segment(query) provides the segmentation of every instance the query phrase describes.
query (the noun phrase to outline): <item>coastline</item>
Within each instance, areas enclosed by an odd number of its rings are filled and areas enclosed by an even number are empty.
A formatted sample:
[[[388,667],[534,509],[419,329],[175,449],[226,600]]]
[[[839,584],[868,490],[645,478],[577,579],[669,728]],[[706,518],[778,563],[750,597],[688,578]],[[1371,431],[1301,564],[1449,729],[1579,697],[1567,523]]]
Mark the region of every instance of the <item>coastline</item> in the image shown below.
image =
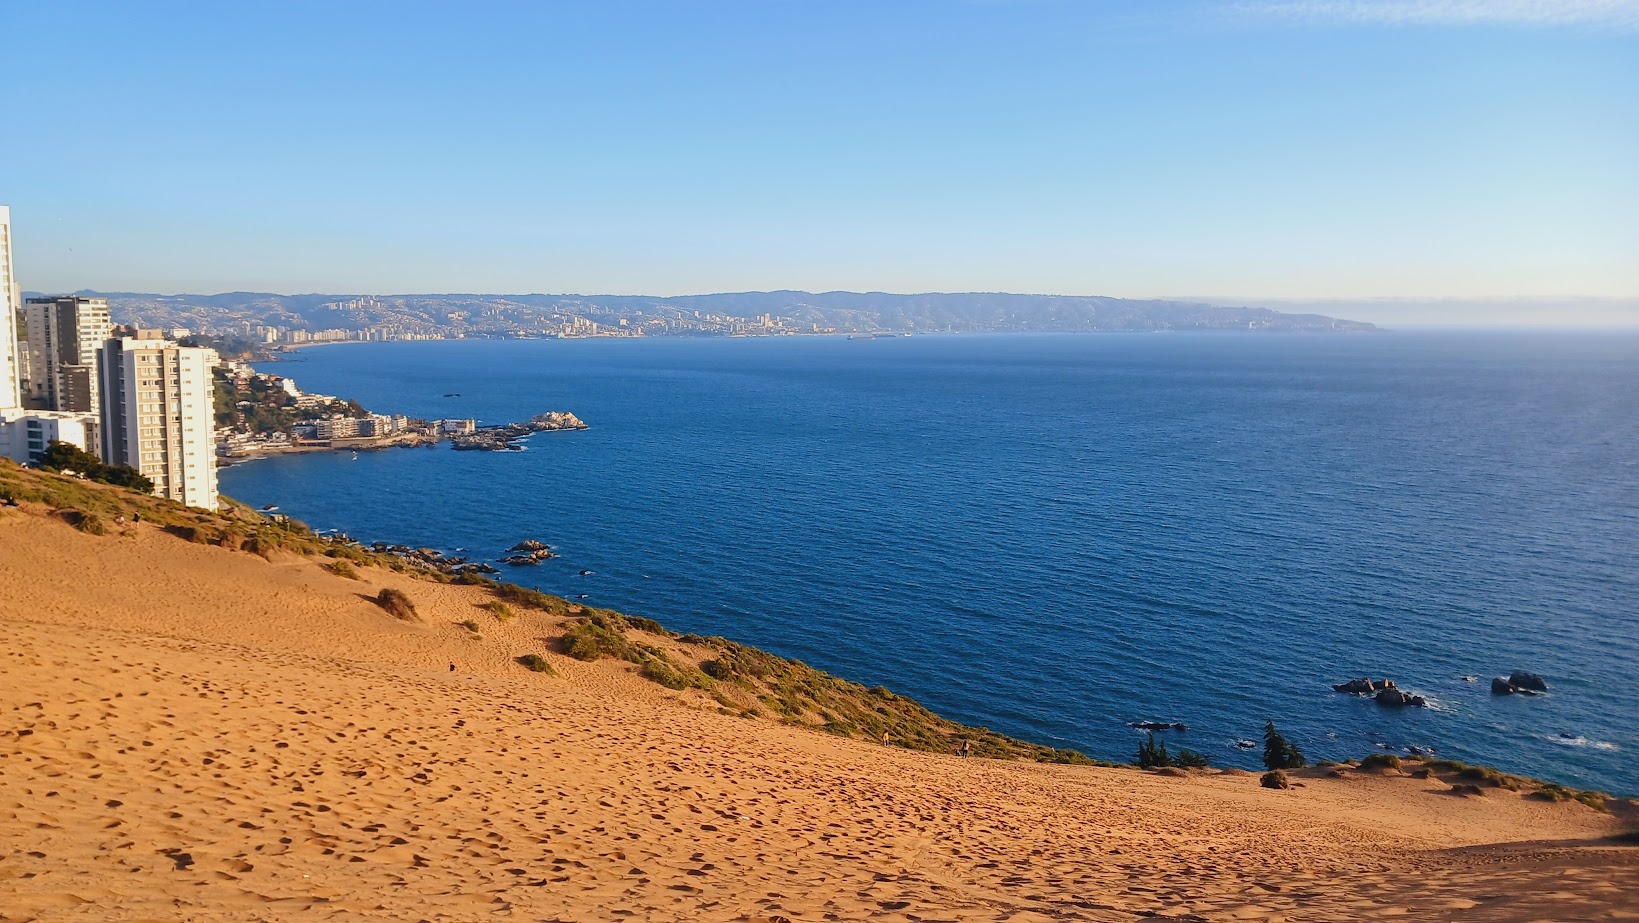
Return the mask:
[[[752,656],[723,646],[687,654],[701,643],[597,610],[537,609],[523,595],[506,604],[487,585],[438,582],[372,559],[327,558],[303,532],[239,551],[215,542],[232,523],[275,540],[274,524],[201,514],[153,499],[0,467],[7,484],[68,491],[82,504],[147,510],[143,523],[104,521],[103,535],[72,527],[31,500],[0,512],[0,580],[20,590],[0,600],[0,625],[18,682],[0,687],[0,706],[26,734],[0,734],[0,797],[19,808],[0,818],[0,904],[26,916],[50,914],[67,892],[106,914],[230,916],[239,907],[279,920],[315,907],[362,916],[466,920],[494,913],[603,919],[620,909],[647,920],[818,918],[1123,921],[1138,915],[1211,918],[1448,916],[1481,907],[1504,918],[1581,918],[1617,912],[1639,885],[1639,851],[1608,838],[1632,822],[1629,803],[1616,816],[1495,786],[1465,794],[1460,777],[1345,765],[1293,772],[1294,789],[1270,790],[1243,771],[1160,771],[963,757],[796,726],[776,713],[748,718],[719,703],[710,687],[664,684],[632,659],[571,653],[599,619],[650,663],[659,651],[680,671]],[[22,579],[63,558],[96,562],[77,582]],[[372,601],[383,587],[405,594],[414,611],[398,619]]]
[[[968,511],[960,491],[946,491],[897,475],[837,479],[847,459],[827,449],[812,464],[840,489],[788,492],[799,517],[768,506],[749,490],[778,486],[781,476],[710,461],[719,448],[767,444],[771,461],[814,443],[801,421],[789,439],[765,413],[737,411],[750,390],[712,376],[711,366],[794,364],[799,378],[814,369],[857,369],[859,382],[869,386],[875,352],[834,343],[676,344],[658,351],[588,343],[553,361],[563,350],[550,345],[492,344],[323,354],[312,381],[320,390],[341,391],[384,406],[396,392],[414,396],[412,407],[432,414],[457,405],[503,416],[567,387],[595,395],[570,399],[620,425],[586,441],[536,443],[543,450],[501,462],[431,454],[368,457],[359,462],[308,459],[237,474],[223,488],[258,504],[277,503],[310,522],[397,542],[490,552],[531,534],[562,544],[562,560],[511,577],[571,597],[586,592],[596,604],[675,621],[678,629],[747,638],[842,675],[895,684],[967,723],[995,727],[1032,740],[1053,742],[1107,758],[1129,759],[1142,736],[1125,727],[1132,719],[1184,722],[1192,729],[1168,743],[1202,750],[1223,764],[1254,768],[1258,754],[1235,750],[1235,740],[1257,737],[1265,711],[1311,754],[1333,757],[1437,748],[1440,756],[1594,788],[1636,792],[1628,758],[1634,750],[1633,716],[1611,708],[1610,662],[1584,659],[1584,646],[1569,632],[1533,641],[1528,651],[1512,640],[1534,638],[1526,624],[1508,618],[1508,602],[1443,576],[1453,569],[1419,565],[1403,552],[1418,549],[1415,533],[1402,545],[1369,529],[1360,552],[1380,566],[1366,574],[1272,534],[1255,560],[1249,543],[1180,554],[1180,578],[1157,576],[1159,591],[1130,615],[1149,637],[1139,647],[1176,647],[1177,654],[1128,657],[1117,645],[1126,604],[1097,579],[1099,569],[1117,581],[1133,577],[1132,554],[1174,543],[1170,529],[1094,527],[1096,544],[1127,554],[1100,567],[1072,557],[1074,548],[1048,540],[1033,551],[994,529],[1016,519],[1004,506]],[[1241,354],[1306,357],[1312,346],[1300,340],[1266,345],[1203,337],[1131,340],[1043,337],[1014,349],[1003,339],[924,345],[986,364],[1042,356],[1221,356],[1229,366],[1245,360]],[[1124,470],[1116,464],[1133,446],[1118,453],[1086,445],[1110,480],[1155,501],[1145,519],[1201,520],[1179,501],[1199,499],[1212,509],[1223,485],[1251,487],[1256,480],[1222,469],[1203,473],[1196,488],[1176,489],[1154,483],[1141,454]],[[870,407],[840,407],[814,421],[841,434],[838,444],[875,461],[898,457],[907,446]],[[425,522],[386,498],[370,500],[371,476],[399,479],[431,502],[459,502],[463,509],[484,510],[480,471],[504,501],[480,516]],[[1436,708],[1395,713],[1331,692],[1331,683],[1368,673],[1393,677]],[[1465,644],[1452,641],[1452,624],[1426,623],[1417,614],[1444,600],[1460,600],[1470,610],[1501,613],[1500,629]],[[1067,511],[1097,512],[1100,481],[1088,481],[1080,494],[1069,480],[1053,476],[1053,504],[1019,499],[1059,530],[1071,525]],[[969,578],[956,581],[929,573],[920,591],[903,589],[893,574],[902,566],[924,567],[931,556],[917,537],[940,537],[941,546],[959,550]],[[702,382],[671,405],[657,402],[667,388],[627,386],[628,368],[708,369]],[[1552,694],[1529,702],[1489,698],[1484,681],[1516,668],[1537,670],[1557,686]],[[644,480],[645,467],[707,486],[710,494],[744,498],[746,507],[714,520],[706,505]],[[1326,492],[1352,496],[1368,510],[1405,506],[1399,495],[1352,489],[1369,466],[1350,462],[1342,472],[1329,454],[1314,457],[1339,476]],[[1315,534],[1336,551],[1360,542],[1331,528],[1338,510],[1278,494],[1262,494],[1279,509],[1305,508],[1316,514],[1313,524],[1288,526]],[[1039,556],[1044,564],[1078,569],[1092,584],[1044,588],[1037,602],[1015,601]],[[994,459],[1005,467],[1018,463],[1018,442],[1001,431],[976,434],[965,445],[985,444],[984,450],[957,450],[964,468]],[[1254,651],[1230,637],[1216,659],[1193,656],[1226,619],[1253,619],[1250,635],[1269,645]],[[1253,676],[1254,695],[1192,687],[1179,673],[1203,677],[1220,668]],[[1103,696],[1077,661],[1131,674],[1130,687],[1115,701]],[[1374,366],[1406,351],[1363,339],[1325,347],[1323,352],[1359,355]],[[452,376],[423,386],[394,370],[408,350],[436,374]],[[1454,552],[1468,565],[1496,548],[1505,562],[1517,542],[1507,537]],[[1353,401],[1369,417],[1400,403],[1370,379],[1359,383],[1381,399]],[[1307,653],[1282,640],[1303,635],[1298,623],[1311,623],[1330,645]],[[1559,586],[1584,611],[1597,611],[1606,592]],[[802,522],[830,506],[841,526],[805,534]],[[538,392],[511,383],[545,361],[550,372]],[[678,556],[635,534],[622,534],[611,522],[640,530],[656,527]],[[870,553],[873,525],[910,544]],[[461,370],[491,369],[505,376],[488,393]],[[658,513],[674,502],[701,525],[685,530]],[[680,449],[657,447],[645,433],[677,428]],[[1570,544],[1554,558],[1563,574],[1588,552]],[[992,503],[1006,480],[986,476],[973,486]],[[737,554],[743,541],[778,551],[776,558]],[[1051,439],[1079,440],[1076,431],[1039,422]],[[963,519],[987,542],[963,541],[952,519]],[[1042,662],[1043,690],[1030,689],[1030,658]],[[899,508],[907,503],[929,515],[929,522],[907,522]],[[1047,635],[1065,634],[1064,654],[1044,649]],[[1405,580],[1381,581],[1382,566],[1397,563]],[[803,562],[804,571],[782,580],[780,562]],[[1222,457],[1246,461],[1232,433]],[[1417,534],[1447,531],[1454,523],[1425,522]],[[465,391],[467,402],[434,400],[444,391]],[[1385,620],[1404,625],[1399,635],[1378,636]],[[1221,572],[1215,565],[1238,561],[1244,578]],[[1237,522],[1234,510],[1217,510],[1216,522]],[[744,473],[749,481],[711,481],[714,470],[726,478]],[[1202,631],[1200,644],[1169,631]],[[1201,624],[1184,603],[1205,604]],[[1434,478],[1419,489],[1459,487]],[[1302,372],[1316,367],[1300,357],[1290,365]],[[807,389],[800,397],[825,397],[830,389]],[[1063,706],[1036,707],[1038,694]],[[1348,638],[1349,624],[1373,628]],[[597,578],[576,577],[581,567],[598,571]],[[1191,437],[1178,433],[1187,460]],[[1229,532],[1201,522],[1206,534]],[[936,418],[938,405],[917,401]],[[964,634],[976,643],[951,644]],[[1220,420],[1225,408],[1207,405]]]

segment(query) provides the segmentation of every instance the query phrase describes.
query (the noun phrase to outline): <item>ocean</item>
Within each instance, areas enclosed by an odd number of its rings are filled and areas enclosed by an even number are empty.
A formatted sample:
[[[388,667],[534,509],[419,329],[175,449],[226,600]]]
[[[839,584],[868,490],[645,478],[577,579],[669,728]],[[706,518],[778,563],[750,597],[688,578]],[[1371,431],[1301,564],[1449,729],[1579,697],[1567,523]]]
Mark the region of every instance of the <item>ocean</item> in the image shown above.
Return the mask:
[[[884,684],[954,719],[1106,759],[1133,761],[1143,720],[1185,723],[1162,737],[1225,766],[1256,767],[1259,751],[1239,749],[1271,719],[1314,760],[1431,747],[1441,756],[1630,795],[1639,791],[1639,334],[1427,331],[1362,335],[1166,334],[923,336],[873,340],[839,338],[461,341],[352,345],[309,349],[260,369],[293,377],[304,390],[355,398],[374,411],[502,423],[550,410],[574,411],[591,429],[531,436],[523,453],[456,452],[446,447],[269,458],[223,470],[222,492],[252,505],[274,504],[315,527],[493,560],[524,537],[552,543],[562,556],[501,578],[661,621],[673,630],[732,637],[869,685]],[[1331,690],[1330,684],[1369,674],[1428,697],[1431,708],[1393,710]],[[1516,670],[1542,673],[1552,688],[1542,697],[1491,696],[1489,678]]]

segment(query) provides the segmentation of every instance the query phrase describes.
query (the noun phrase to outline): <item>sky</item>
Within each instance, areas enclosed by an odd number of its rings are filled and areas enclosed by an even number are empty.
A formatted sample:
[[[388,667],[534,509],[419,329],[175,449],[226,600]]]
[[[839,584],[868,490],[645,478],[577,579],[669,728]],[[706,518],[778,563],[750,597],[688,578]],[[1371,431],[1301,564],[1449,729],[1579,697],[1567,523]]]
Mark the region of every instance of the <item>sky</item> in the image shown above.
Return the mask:
[[[1622,299],[1639,323],[1639,0],[1223,0],[777,0],[369,2],[99,3],[0,3],[5,80],[0,203],[12,205],[17,273],[24,288],[43,291],[546,292],[673,294],[764,289],[1043,292],[1147,297],[1188,295],[1235,301],[1343,299]]]

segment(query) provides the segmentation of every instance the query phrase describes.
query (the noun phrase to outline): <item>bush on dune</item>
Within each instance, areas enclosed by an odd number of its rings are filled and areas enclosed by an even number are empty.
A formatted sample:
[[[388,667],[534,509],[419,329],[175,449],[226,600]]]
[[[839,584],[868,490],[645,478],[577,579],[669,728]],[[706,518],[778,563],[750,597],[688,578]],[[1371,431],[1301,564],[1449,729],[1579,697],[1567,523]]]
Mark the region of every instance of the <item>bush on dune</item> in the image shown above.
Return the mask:
[[[59,516],[66,522],[82,533],[99,536],[107,535],[107,525],[101,517],[94,513],[76,509],[61,510]]]
[[[1368,771],[1401,771],[1403,767],[1402,759],[1393,754],[1380,753],[1369,755],[1359,762],[1359,768]]]
[[[405,592],[394,588],[383,588],[374,599],[376,603],[395,618],[404,621],[417,621],[418,617],[413,603]]]
[[[547,660],[539,654],[531,653],[515,658],[516,662],[533,672],[542,673],[552,675],[555,671]]]
[[[559,616],[569,615],[570,610],[568,602],[562,598],[513,584],[502,583],[495,586],[493,591],[496,598],[528,608],[535,609]]]

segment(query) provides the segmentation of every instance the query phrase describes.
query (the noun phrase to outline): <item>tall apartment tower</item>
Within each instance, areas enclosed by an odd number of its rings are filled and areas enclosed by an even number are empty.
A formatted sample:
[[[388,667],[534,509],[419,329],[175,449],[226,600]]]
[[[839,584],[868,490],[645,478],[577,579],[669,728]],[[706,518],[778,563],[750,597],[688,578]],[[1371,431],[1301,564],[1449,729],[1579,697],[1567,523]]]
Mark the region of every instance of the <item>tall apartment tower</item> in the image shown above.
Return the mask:
[[[25,402],[55,411],[96,412],[100,406],[96,353],[113,334],[107,299],[76,296],[28,298],[24,310],[28,354]]]
[[[213,349],[183,347],[158,337],[156,331],[141,331],[137,338],[111,338],[102,347],[99,366],[102,409],[102,456],[106,464],[133,466],[155,483],[154,494],[211,511],[218,508],[212,370],[219,358]]]
[[[17,316],[20,308],[20,288],[13,271],[11,222],[9,206],[0,205],[0,411],[13,410],[21,407],[20,386],[20,371],[18,364]]]

